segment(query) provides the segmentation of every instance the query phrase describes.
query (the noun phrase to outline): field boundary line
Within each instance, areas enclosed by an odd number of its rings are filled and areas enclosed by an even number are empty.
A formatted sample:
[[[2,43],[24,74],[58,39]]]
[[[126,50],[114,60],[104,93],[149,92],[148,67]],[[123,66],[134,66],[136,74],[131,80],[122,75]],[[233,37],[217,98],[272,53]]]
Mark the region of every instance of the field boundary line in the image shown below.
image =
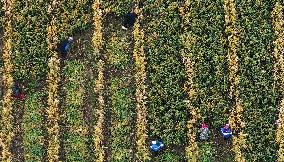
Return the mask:
[[[239,41],[237,27],[237,14],[235,0],[224,0],[225,19],[225,23],[226,27],[225,32],[229,34],[228,39],[229,47],[228,52],[229,74],[229,81],[230,83],[229,94],[231,101],[233,101],[231,112],[229,119],[229,123],[232,129],[236,134],[233,138],[233,142],[232,147],[233,151],[235,154],[235,160],[238,162],[242,162],[246,161],[244,154],[242,152],[243,148],[246,148],[246,135],[243,131],[244,126],[245,128],[245,123],[242,116],[243,111],[244,111],[240,97],[240,93],[238,89],[239,87],[239,81],[240,79],[238,74],[239,67],[238,63],[239,59],[237,55],[237,48]]]
[[[48,47],[50,54],[50,58],[48,64],[49,69],[47,81],[48,83],[48,106],[49,106],[47,111],[48,117],[48,125],[47,123],[48,131],[48,152],[47,150],[48,156],[48,161],[55,162],[59,161],[59,123],[58,125],[59,117],[59,97],[58,93],[60,77],[60,62],[58,54],[55,50],[58,41],[56,21],[56,15],[53,15],[56,13],[57,9],[55,9],[59,6],[59,2],[57,0],[53,0],[48,6],[48,14],[50,15],[51,19],[50,24],[49,24],[47,29],[48,35],[47,34],[48,42]]]
[[[283,59],[284,49],[284,22],[283,15],[284,7],[278,2],[276,2],[272,12],[273,28],[276,36],[276,40],[273,42],[275,47],[273,53],[274,53],[274,57],[276,62],[274,66],[274,77],[276,82],[279,82],[280,94],[281,98],[280,99],[280,103],[278,106],[278,110],[279,114],[278,115],[276,135],[276,141],[278,145],[277,157],[277,161],[284,161],[284,139],[283,141],[284,133],[284,100],[283,95],[284,87],[284,63]]]
[[[12,27],[13,9],[15,1],[13,0],[5,0],[3,6],[5,14],[4,29],[4,34],[3,59],[4,66],[3,71],[3,82],[4,86],[3,103],[3,108],[1,112],[1,120],[6,122],[1,127],[0,136],[0,144],[2,147],[2,152],[0,157],[1,157],[2,161],[12,161],[11,144],[14,135],[13,128],[13,115],[12,117],[13,101],[12,94],[13,78],[12,73],[13,69],[13,65],[11,60],[12,58],[12,41],[13,29]]]
[[[137,151],[135,155],[136,160],[141,161],[145,161],[150,160],[150,153],[146,141],[148,137],[147,132],[147,111],[146,102],[147,96],[146,91],[147,87],[146,82],[147,77],[146,70],[146,58],[144,50],[144,33],[142,29],[141,28],[140,23],[143,18],[143,14],[141,9],[137,7],[136,7],[134,11],[138,16],[137,20],[134,25],[134,28],[133,33],[135,44],[134,42],[133,56],[135,63],[136,74],[135,75],[136,91],[135,89],[136,103],[136,147]]]
[[[192,60],[193,55],[190,50],[189,47],[196,41],[193,36],[189,33],[189,26],[191,17],[190,8],[190,0],[185,0],[184,2],[184,6],[180,8],[180,14],[182,18],[183,23],[182,26],[184,33],[182,36],[182,40],[184,48],[183,48],[181,52],[185,69],[187,80],[184,85],[184,88],[187,94],[187,98],[189,99],[186,100],[188,111],[190,113],[192,117],[187,121],[187,139],[188,143],[186,149],[186,157],[188,162],[197,162],[198,160],[199,154],[199,150],[198,145],[196,139],[197,133],[196,129],[196,125],[198,125],[198,121],[201,117],[199,109],[193,105],[194,98],[196,97],[196,92],[195,87],[193,81],[194,70],[194,66],[195,64],[193,58]]]
[[[95,0],[92,6],[93,10],[93,21],[94,31],[92,39],[92,43],[94,47],[94,56],[95,58],[99,57],[100,58],[98,62],[98,78],[95,84],[95,85],[94,89],[97,94],[98,98],[98,108],[95,113],[97,118],[98,119],[94,129],[94,134],[93,138],[94,142],[94,151],[96,162],[103,162],[105,158],[105,148],[103,144],[104,139],[103,130],[105,118],[105,104],[104,93],[103,93],[105,86],[104,87],[105,80],[104,75],[105,67],[105,63],[102,59],[101,51],[103,47],[102,25],[102,19],[103,11],[101,8],[101,1],[99,0]]]

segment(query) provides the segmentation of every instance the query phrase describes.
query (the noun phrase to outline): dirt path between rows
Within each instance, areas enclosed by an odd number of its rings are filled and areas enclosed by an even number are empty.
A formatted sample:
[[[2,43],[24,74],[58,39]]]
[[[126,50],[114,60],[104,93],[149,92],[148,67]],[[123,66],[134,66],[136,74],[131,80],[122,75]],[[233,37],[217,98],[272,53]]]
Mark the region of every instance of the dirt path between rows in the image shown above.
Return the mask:
[[[24,131],[22,127],[23,117],[25,109],[25,106],[24,101],[15,101],[14,103],[12,112],[13,116],[13,122],[14,136],[12,142],[11,151],[13,156],[12,157],[12,161],[16,162],[20,162],[24,161],[24,154],[23,137],[23,133]]]
[[[104,130],[104,135],[105,141],[104,146],[108,146],[106,148],[106,161],[110,161],[111,159],[111,142],[112,136],[111,131],[110,131],[112,127],[111,120],[112,120],[111,115],[111,110],[110,108],[112,107],[110,98],[112,93],[110,89],[111,85],[111,78],[115,77],[121,78],[131,76],[129,82],[130,83],[125,83],[129,89],[131,93],[130,96],[134,97],[135,95],[135,82],[133,66],[134,64],[133,53],[133,49],[134,43],[132,31],[134,29],[129,29],[126,31],[122,31],[121,26],[122,18],[115,15],[113,14],[115,13],[109,13],[104,19],[103,27],[108,27],[103,31],[104,35],[104,39],[107,44],[112,37],[112,33],[114,33],[120,38],[126,37],[127,38],[127,42],[130,43],[129,47],[125,53],[128,54],[127,58],[130,58],[130,66],[123,70],[121,69],[117,69],[113,66],[109,64],[107,60],[105,60],[106,64],[105,75],[105,84],[106,90],[105,88],[106,94],[105,98],[106,102],[106,107],[105,111],[106,113],[105,117]],[[136,129],[131,129],[130,136],[131,143],[135,143],[135,130]],[[132,151],[130,159],[134,159],[135,149],[135,145],[132,145],[131,151],[132,149]],[[135,128],[135,116],[133,116],[130,127]],[[122,34],[118,32],[122,32],[126,34],[123,35],[119,35]],[[106,51],[105,48],[104,51]],[[135,105],[135,100],[134,103]]]

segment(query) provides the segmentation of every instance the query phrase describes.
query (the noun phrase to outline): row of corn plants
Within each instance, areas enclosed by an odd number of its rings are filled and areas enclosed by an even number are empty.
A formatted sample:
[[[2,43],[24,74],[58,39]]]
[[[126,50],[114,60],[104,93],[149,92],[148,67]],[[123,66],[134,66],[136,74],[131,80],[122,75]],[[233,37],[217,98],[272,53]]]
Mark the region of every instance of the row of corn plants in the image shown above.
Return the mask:
[[[72,49],[68,56],[69,59],[65,60],[64,66],[61,72],[64,78],[61,94],[62,92],[61,99],[62,102],[64,97],[64,104],[63,102],[61,111],[63,116],[62,121],[65,125],[61,127],[62,129],[63,139],[63,144],[64,156],[67,161],[88,161],[90,155],[87,148],[88,136],[88,127],[84,117],[85,107],[84,108],[83,103],[85,96],[85,88],[84,84],[86,75],[84,73],[86,68],[84,62],[72,59],[73,56],[76,57],[76,55]],[[91,1],[77,1],[72,0],[68,1],[65,1],[60,4],[60,10],[61,14],[58,22],[59,30],[58,29],[60,41],[68,37],[76,35],[78,31],[79,32],[86,29],[90,18],[90,11]]]
[[[24,156],[25,161],[42,161],[44,156],[44,137],[43,124],[44,118],[43,120],[44,108],[43,102],[41,99],[45,96],[41,96],[44,94],[40,92],[30,92],[32,93],[28,93],[28,97],[25,102],[25,110],[23,118],[23,122],[22,125],[24,130],[23,134],[23,138]]]
[[[145,161],[149,160],[150,156],[149,150],[147,142],[148,138],[147,137],[148,134],[147,129],[147,109],[146,104],[147,94],[146,89],[147,91],[146,78],[147,80],[146,67],[146,58],[144,50],[144,32],[140,24],[143,19],[143,14],[141,9],[137,7],[136,6],[135,11],[135,12],[138,16],[138,18],[134,26],[133,34],[134,38],[134,43],[133,56],[135,63],[135,78],[136,88],[135,92],[136,102],[136,133],[135,131],[136,137],[136,150],[137,148],[135,155],[136,160],[141,161]]]
[[[89,135],[87,124],[85,120],[85,114],[84,116],[85,108],[83,102],[86,97],[85,92],[86,86],[84,85],[86,81],[84,73],[86,68],[86,63],[77,60],[73,60],[73,58],[76,58],[79,53],[74,53],[76,47],[72,47],[71,51],[68,55],[68,59],[62,64],[64,66],[61,72],[64,77],[63,84],[61,92],[61,98],[62,106],[61,110],[62,114],[62,123],[64,123],[61,129],[63,147],[61,150],[63,154],[64,159],[68,161],[88,161],[91,155],[88,149],[87,145],[89,142],[88,133]],[[60,7],[60,15],[57,22],[59,38],[61,40],[65,39],[71,36],[75,36],[79,33],[89,28],[88,25],[90,25],[92,1],[88,0],[80,1],[72,0],[60,2],[59,9]]]
[[[247,147],[244,149],[246,161],[276,161],[276,152],[275,131],[274,122],[276,118],[277,91],[272,88],[274,83],[273,74],[273,69],[274,63],[271,52],[272,50],[272,42],[274,35],[272,28],[270,13],[271,11],[272,1],[259,0],[255,2],[246,2],[236,1],[236,8],[238,15],[237,23],[240,28],[238,36],[241,43],[238,44],[237,49],[238,53],[240,53],[239,58],[240,81],[239,82],[240,90],[239,88],[240,97],[244,111],[243,112],[244,121],[246,125],[243,129],[246,134],[246,143]]]
[[[278,123],[276,133],[276,141],[278,145],[277,160],[278,161],[284,161],[284,144],[283,140],[284,136],[284,100],[283,96],[284,88],[283,90],[284,82],[284,63],[283,59],[284,43],[284,19],[283,15],[284,9],[283,5],[279,2],[275,2],[274,8],[272,14],[273,27],[276,38],[274,42],[274,55],[275,61],[274,68],[275,72],[274,74],[275,80],[278,84],[277,88],[281,89],[280,90],[280,99],[278,107]]]
[[[199,116],[194,127],[200,127],[200,124],[203,118],[208,125],[209,123],[209,128],[212,132],[219,131],[219,128],[228,120],[229,114],[229,102],[227,97],[228,87],[227,65],[225,49],[225,44],[226,42],[224,38],[223,30],[225,22],[224,17],[223,1],[216,1],[212,2],[206,1],[198,2],[200,1],[190,1],[189,3],[190,9],[186,9],[191,11],[186,19],[186,23],[188,24],[187,38],[189,43],[186,49],[189,52],[186,52],[189,57],[193,67],[192,80],[192,87],[186,87],[189,88],[194,88],[195,91],[192,92],[190,102],[192,107],[196,107],[199,111],[195,112],[190,116]],[[198,160],[201,161],[206,159],[214,162],[214,156],[216,156],[216,152],[210,153],[202,147],[203,143],[200,143],[200,146]],[[229,150],[221,150],[224,148],[212,148],[213,144],[212,139],[216,138],[211,135],[211,140],[207,145],[215,151],[231,151]],[[232,158],[227,156],[221,158]]]
[[[192,60],[192,55],[193,55],[189,48],[194,42],[194,40],[190,32],[190,22],[191,18],[190,7],[190,2],[189,0],[185,0],[183,5],[180,9],[180,15],[182,19],[182,25],[183,35],[182,33],[181,38],[183,45],[183,49],[182,47],[181,53],[186,74],[186,81],[184,86],[185,92],[186,90],[188,100],[187,101],[188,112],[192,113],[191,114],[191,116],[188,120],[187,125],[188,132],[187,130],[187,140],[188,144],[186,150],[186,155],[187,161],[191,162],[195,162],[198,161],[199,154],[199,150],[198,145],[196,139],[197,132],[196,125],[198,125],[198,120],[201,118],[199,109],[195,106],[193,104],[194,99],[196,92],[193,81],[194,71],[194,67],[195,63],[193,59]]]
[[[146,38],[145,46],[147,47],[145,51],[147,56],[147,70],[149,82],[148,117],[149,129],[148,134],[150,140],[155,139],[158,137],[162,138],[165,144],[165,152],[160,156],[154,157],[154,160],[160,161],[173,159],[177,161],[183,161],[185,158],[184,149],[186,141],[187,108],[185,102],[185,93],[182,88],[186,75],[182,64],[182,59],[178,50],[182,45],[179,34],[181,33],[181,22],[178,10],[178,3],[173,1],[169,1],[161,3],[160,1],[152,2],[154,1],[146,1],[143,5],[143,13],[148,13],[145,17],[146,25],[142,27],[145,31],[145,40]]]
[[[110,79],[111,85],[111,94],[110,98],[111,102],[111,137],[111,158],[110,156],[111,161],[130,161],[134,158],[132,157],[134,142],[131,137],[134,129],[133,126],[133,115],[134,117],[133,109],[134,105],[133,101],[133,97],[131,95],[133,93],[129,86],[127,82],[129,82],[130,76],[120,76],[118,77],[113,77]]]
[[[84,120],[84,116],[83,111],[84,113],[83,101],[85,88],[84,87],[85,73],[85,68],[82,62],[78,61],[68,61],[63,69],[63,74],[64,72],[65,78],[63,88],[64,94],[66,94],[65,99],[66,103],[63,104],[62,108],[65,128],[63,146],[64,144],[65,156],[67,161],[86,161],[88,155],[87,152],[87,148],[86,144],[87,140],[87,128],[86,123]]]
[[[199,108],[200,111],[205,120],[213,120],[209,124],[213,127],[220,128],[228,119],[229,114],[228,109],[228,100],[225,95],[228,91],[228,83],[226,55],[224,46],[225,42],[224,37],[223,30],[225,22],[223,5],[222,1],[217,1],[210,3],[207,1],[203,2],[195,1],[190,2],[191,8],[191,24],[190,29],[193,42],[189,48],[193,55],[192,57],[194,62],[196,62],[195,66],[193,82],[196,83],[197,95],[194,102]]]
[[[48,46],[50,58],[48,62],[49,71],[47,76],[48,90],[48,107],[47,111],[48,121],[47,125],[48,133],[48,160],[51,161],[59,161],[59,122],[59,90],[60,73],[59,75],[60,69],[60,65],[59,54],[53,49],[56,49],[56,45],[58,44],[58,38],[57,23],[58,9],[59,1],[55,0],[52,0],[48,6],[48,14],[50,17],[50,21],[48,25],[47,32]]]
[[[1,110],[1,119],[3,122],[0,129],[0,144],[2,148],[1,156],[0,156],[2,161],[10,161],[12,160],[12,156],[11,151],[10,149],[13,136],[13,121],[12,110],[13,106],[12,93],[13,78],[12,74],[13,66],[12,61],[13,29],[13,21],[12,23],[13,17],[14,1],[12,0],[6,0],[8,1],[4,1],[3,8],[5,13],[4,22],[4,41],[3,54],[2,56],[4,65],[3,74],[4,95],[3,96],[3,106]]]
[[[35,86],[38,82],[43,81],[47,74],[48,68],[47,62],[48,60],[48,51],[46,38],[47,34],[47,25],[49,21],[47,10],[47,3],[39,0],[33,1],[35,2],[16,1],[15,6],[15,32],[16,30],[15,39],[15,54],[14,58],[15,70],[14,74],[17,80],[25,81],[29,84],[28,87],[31,88],[35,88]]]
[[[93,0],[67,0],[69,1],[65,1],[61,2],[60,9],[61,14],[60,17],[58,24],[59,27],[58,32],[60,32],[60,38],[64,38],[68,37],[72,34],[75,34],[81,31],[85,31],[85,30],[90,28],[91,21],[92,15],[91,7],[92,7]]]
[[[244,128],[245,124],[243,120],[242,113],[244,111],[242,105],[240,98],[239,89],[239,79],[238,73],[239,67],[238,62],[237,47],[239,43],[238,40],[237,18],[237,14],[234,0],[225,0],[224,2],[225,16],[226,29],[225,31],[227,35],[228,33],[228,51],[229,73],[229,80],[230,82],[229,95],[232,102],[231,114],[229,120],[232,129],[237,135],[233,137],[233,141],[232,148],[235,154],[235,160],[238,162],[242,162],[246,160],[242,151],[245,146],[245,135],[243,131],[243,126]]]
[[[135,97],[134,99],[133,72],[133,66],[131,62],[131,51],[130,44],[131,37],[124,31],[122,31],[121,27],[122,26],[115,24],[119,22],[115,21],[112,24],[116,26],[110,30],[111,36],[109,41],[106,45],[106,51],[108,54],[107,60],[111,70],[109,78],[109,90],[108,99],[110,107],[111,121],[111,126],[110,130],[111,134],[111,139],[110,144],[111,150],[110,161],[132,161],[133,159],[134,150],[133,149],[135,145],[133,140],[134,138],[134,115],[135,115],[133,107],[135,106],[134,103]]]
[[[96,121],[94,130],[93,134],[94,148],[95,157],[97,162],[103,162],[105,158],[105,151],[103,145],[104,138],[103,134],[103,130],[105,117],[105,102],[103,92],[104,94],[104,88],[105,80],[104,76],[105,68],[104,62],[101,58],[97,63],[97,68],[98,74],[97,81],[96,79],[94,90],[97,95],[97,97],[98,105],[94,115],[97,120]],[[103,15],[103,11],[101,7],[101,1],[99,0],[95,0],[92,6],[93,10],[93,24],[94,32],[92,38],[92,43],[94,50],[93,59],[94,57],[94,59],[102,57],[103,40],[102,29],[103,24],[102,23]]]
[[[132,9],[133,6],[134,8],[134,1],[132,0],[124,0],[120,1],[110,0],[103,0],[102,3],[103,7],[104,6],[106,14],[107,13],[114,13],[119,16],[122,16],[128,12]]]
[[[47,3],[39,0],[32,2],[16,1],[15,6],[15,26],[14,30],[16,31],[15,38],[15,54],[14,58],[15,70],[14,74],[16,79],[27,83],[25,92],[26,94],[26,99],[24,109],[24,115],[18,117],[24,119],[20,126],[23,130],[22,134],[23,140],[20,144],[24,149],[24,159],[27,161],[35,160],[40,161],[45,157],[46,151],[44,147],[44,136],[46,133],[44,116],[46,113],[43,108],[46,107],[46,102],[43,102],[43,98],[46,98],[47,92],[42,90],[44,85],[42,83],[46,77],[48,69],[47,60],[48,62],[48,47],[46,39],[48,18],[47,13]],[[16,109],[21,105],[17,105]]]

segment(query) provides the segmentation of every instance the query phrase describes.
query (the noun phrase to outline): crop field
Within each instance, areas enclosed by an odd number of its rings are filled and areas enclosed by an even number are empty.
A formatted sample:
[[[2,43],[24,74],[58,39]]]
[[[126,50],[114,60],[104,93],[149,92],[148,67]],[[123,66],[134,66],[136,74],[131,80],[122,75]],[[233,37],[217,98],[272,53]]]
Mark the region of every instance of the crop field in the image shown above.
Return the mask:
[[[60,161],[75,162],[202,162],[284,162],[284,0],[278,0],[100,0],[1,0],[0,5],[0,119],[0,161],[31,162],[45,161],[56,162]],[[61,59],[59,54],[55,49],[58,43],[71,36],[75,38],[66,59]],[[138,16],[133,28],[126,30],[121,28],[124,16],[132,9]],[[16,100],[13,96],[12,87],[15,81],[20,81],[24,86],[25,100]],[[210,129],[210,137],[208,141],[200,141],[198,131],[204,119]],[[158,137],[163,139],[165,146],[161,152],[154,154],[150,149],[150,143]],[[223,140],[219,129],[229,122],[233,132],[233,139]]]

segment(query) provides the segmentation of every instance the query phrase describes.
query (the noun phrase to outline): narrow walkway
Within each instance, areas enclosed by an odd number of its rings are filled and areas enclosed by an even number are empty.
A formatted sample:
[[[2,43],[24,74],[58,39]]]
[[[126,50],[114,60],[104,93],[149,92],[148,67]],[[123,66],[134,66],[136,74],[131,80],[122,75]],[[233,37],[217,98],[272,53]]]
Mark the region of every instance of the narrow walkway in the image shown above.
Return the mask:
[[[111,148],[110,156],[108,156],[108,160],[113,161],[132,161],[134,157],[134,150],[135,144],[134,138],[135,134],[134,123],[134,116],[135,110],[133,109],[135,101],[134,92],[135,92],[133,57],[132,59],[133,45],[133,41],[131,29],[126,31],[121,28],[121,23],[122,21],[120,17],[110,15],[106,19],[110,22],[105,22],[108,27],[105,32],[106,47],[108,72],[107,83],[107,94],[106,100],[109,108],[110,122],[110,131],[111,135],[108,147],[112,147]]]

